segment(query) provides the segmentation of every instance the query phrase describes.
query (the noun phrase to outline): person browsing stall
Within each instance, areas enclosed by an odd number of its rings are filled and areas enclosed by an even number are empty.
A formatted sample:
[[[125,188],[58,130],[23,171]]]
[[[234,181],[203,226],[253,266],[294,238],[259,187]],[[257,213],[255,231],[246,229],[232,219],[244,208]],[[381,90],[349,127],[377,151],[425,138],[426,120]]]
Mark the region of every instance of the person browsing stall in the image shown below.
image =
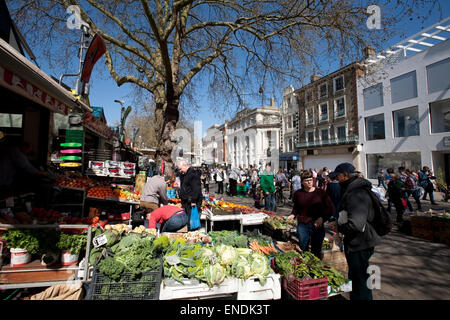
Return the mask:
[[[167,185],[171,183],[171,180],[169,176],[156,175],[149,178],[148,179],[143,190],[142,195],[140,201],[140,207],[144,209],[147,214],[147,219],[149,219],[149,214],[160,207],[160,205],[168,205]]]
[[[149,216],[148,221],[148,225],[150,229],[156,229],[159,223],[159,229],[161,233],[166,232],[175,232],[181,229],[188,224],[188,218],[183,208],[178,207],[173,205],[165,205],[153,211]]]

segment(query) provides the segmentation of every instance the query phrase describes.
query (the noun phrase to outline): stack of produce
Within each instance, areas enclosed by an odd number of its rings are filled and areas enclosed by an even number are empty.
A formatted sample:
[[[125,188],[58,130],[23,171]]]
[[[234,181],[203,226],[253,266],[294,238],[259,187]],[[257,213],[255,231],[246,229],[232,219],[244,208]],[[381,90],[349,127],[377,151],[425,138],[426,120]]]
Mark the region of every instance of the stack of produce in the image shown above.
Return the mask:
[[[281,229],[283,230],[295,228],[297,227],[297,223],[296,220],[292,219],[288,219],[287,217],[279,216],[273,216],[265,219],[264,222],[272,228],[275,229]]]
[[[191,232],[181,233],[177,233],[167,234],[169,240],[175,239],[182,238],[188,243],[212,243],[212,238],[209,236],[201,232],[197,231],[193,231]]]
[[[145,228],[145,226],[141,225],[142,226],[137,227],[132,231],[135,233],[139,234],[146,233],[155,236],[157,235],[157,233],[156,229],[150,228]]]
[[[252,252],[252,250],[244,248],[234,248],[223,244],[214,246],[202,246],[199,244],[188,244],[184,239],[180,238],[173,241],[169,247],[165,256],[164,263],[164,274],[166,278],[171,278],[182,283],[184,279],[196,279],[202,282],[206,282],[210,286],[219,285],[228,277],[233,277],[245,280],[253,276],[257,276],[263,286],[271,271],[268,260],[265,256],[258,252]]]
[[[141,192],[137,191],[134,191],[130,189],[122,187],[116,187],[113,192],[116,197],[123,200],[130,201],[139,201],[141,196]]]
[[[293,281],[294,279],[301,280],[306,280],[319,279],[325,277],[328,279],[328,285],[334,290],[346,283],[345,277],[333,267],[326,265],[319,259],[310,252],[299,253],[294,251],[290,251],[285,253],[277,253],[275,256],[275,264],[277,271],[289,281]]]
[[[209,234],[216,245],[221,244],[237,248],[248,248],[248,237],[245,235],[241,235],[234,231],[221,230],[223,231],[210,231]]]
[[[89,189],[87,195],[88,197],[97,198],[106,199],[110,198],[117,199],[117,198],[109,186],[98,186]]]
[[[61,177],[55,180],[55,185],[57,186],[74,188],[87,190],[90,186],[97,185],[97,182],[91,179],[84,177],[77,177],[73,178],[65,177]]]
[[[32,208],[30,215],[39,222],[46,222],[55,223],[60,221],[63,217],[62,213],[55,210],[47,210],[43,208]]]

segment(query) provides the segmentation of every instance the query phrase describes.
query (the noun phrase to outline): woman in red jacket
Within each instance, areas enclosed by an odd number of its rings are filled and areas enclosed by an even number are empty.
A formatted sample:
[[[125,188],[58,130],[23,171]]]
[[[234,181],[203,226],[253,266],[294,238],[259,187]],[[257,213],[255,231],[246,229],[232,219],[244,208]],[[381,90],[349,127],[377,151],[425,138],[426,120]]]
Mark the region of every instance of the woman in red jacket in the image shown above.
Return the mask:
[[[150,215],[149,223],[149,228],[156,229],[158,224],[160,225],[159,228],[161,233],[166,232],[175,232],[186,226],[188,222],[188,218],[183,208],[178,207],[173,205],[167,205],[159,208],[153,211]]]

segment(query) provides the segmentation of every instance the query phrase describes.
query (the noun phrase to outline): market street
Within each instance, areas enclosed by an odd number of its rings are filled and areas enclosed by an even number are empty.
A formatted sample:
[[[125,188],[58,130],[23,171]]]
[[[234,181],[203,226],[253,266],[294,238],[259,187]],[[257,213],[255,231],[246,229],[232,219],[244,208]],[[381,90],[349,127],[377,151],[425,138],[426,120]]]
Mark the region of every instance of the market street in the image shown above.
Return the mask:
[[[370,261],[371,265],[376,265],[380,267],[381,275],[381,290],[373,290],[374,300],[450,300],[450,276],[448,272],[450,263],[450,246],[425,240],[399,232],[395,223],[392,232],[382,238],[382,244],[376,247],[375,252]],[[423,208],[426,212],[431,208],[437,211],[450,208],[450,202],[440,201],[443,195],[437,192],[435,195],[438,205],[432,207],[429,201],[422,201]],[[250,198],[231,197],[224,195],[224,200],[253,207],[254,201]],[[292,209],[292,202],[288,201],[284,207],[278,208],[277,214],[285,216],[289,215]],[[210,191],[217,191],[217,185],[211,184]],[[395,222],[395,208],[393,208],[391,216]],[[341,295],[348,299],[348,294],[345,293]]]

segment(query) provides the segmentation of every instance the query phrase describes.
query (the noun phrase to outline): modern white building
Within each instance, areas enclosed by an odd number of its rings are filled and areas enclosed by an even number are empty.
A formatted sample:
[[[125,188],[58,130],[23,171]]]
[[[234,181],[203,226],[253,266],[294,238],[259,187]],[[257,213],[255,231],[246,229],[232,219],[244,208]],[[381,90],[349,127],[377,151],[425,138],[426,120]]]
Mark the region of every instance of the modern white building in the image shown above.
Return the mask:
[[[237,113],[233,119],[227,123],[226,133],[227,145],[226,143],[227,164],[234,168],[238,167],[247,168],[251,165],[258,168],[270,162],[273,169],[277,169],[279,165],[280,136],[281,126],[281,115],[280,108],[275,106],[275,101],[272,97],[271,102],[271,106],[266,106],[261,108],[249,109],[247,108]]]
[[[394,168],[396,172],[398,167],[402,166],[416,170],[424,166],[432,168],[436,176],[441,171],[446,182],[450,183],[450,40],[446,40],[450,34],[450,18],[447,19],[366,60],[366,75],[358,79],[357,87],[360,140],[362,159],[362,172],[369,178],[374,179],[379,169]]]
[[[203,157],[202,159],[204,164],[211,165],[223,165],[225,161],[224,158],[224,138],[223,131],[224,125],[215,124],[206,130],[206,133],[203,139]]]

